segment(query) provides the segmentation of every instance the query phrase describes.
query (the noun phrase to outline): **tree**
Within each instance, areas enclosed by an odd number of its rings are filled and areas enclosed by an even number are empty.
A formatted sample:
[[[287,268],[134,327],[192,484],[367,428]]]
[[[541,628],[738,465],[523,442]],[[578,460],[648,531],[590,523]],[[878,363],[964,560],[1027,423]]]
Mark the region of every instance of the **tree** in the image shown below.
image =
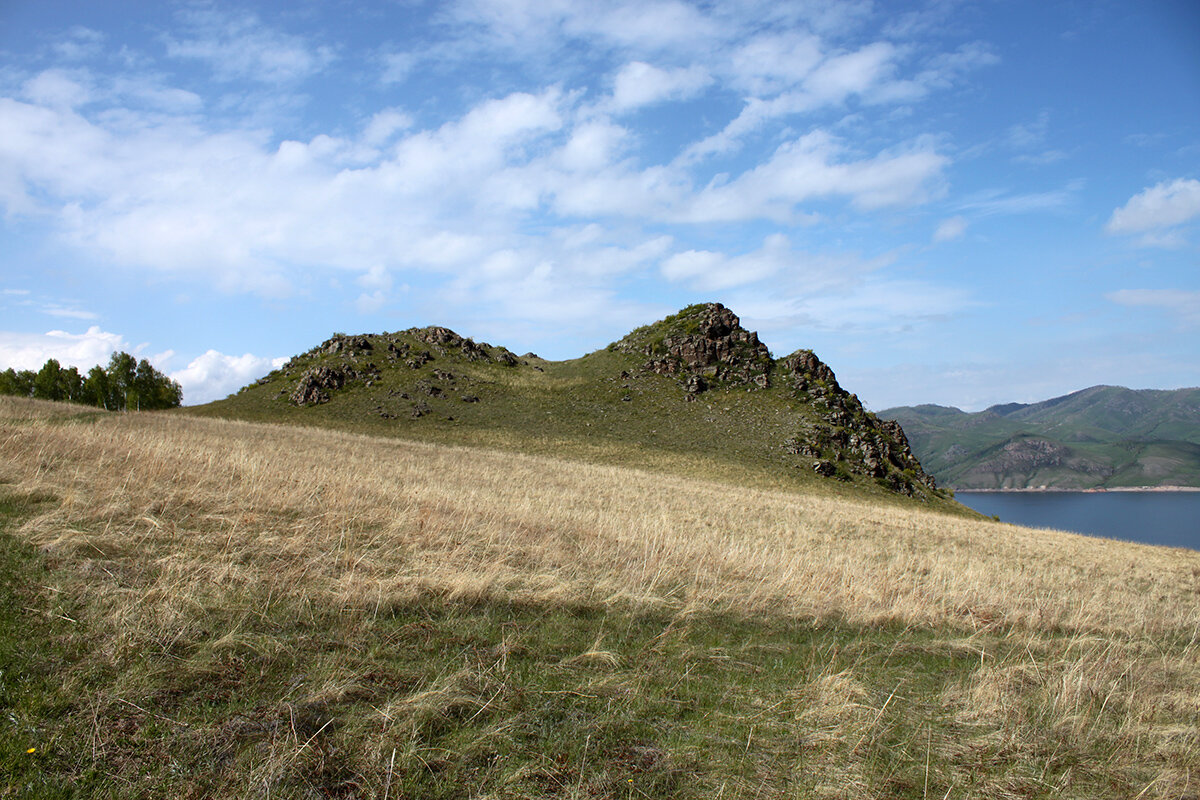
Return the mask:
[[[120,350],[111,356],[107,370],[110,394],[110,410],[125,410],[129,407],[130,393],[134,393],[135,409],[136,407],[136,380],[137,360],[131,355]]]
[[[10,367],[0,374],[0,394],[24,397],[29,397],[33,396],[36,374],[29,370],[22,370],[18,371]]]
[[[137,365],[134,382],[136,397],[136,408],[145,410],[177,407],[181,404],[182,394],[179,384],[155,369],[148,361],[143,359]]]
[[[115,408],[113,401],[108,375],[102,366],[96,365],[90,369],[83,386],[81,400],[88,403],[92,403],[107,410]]]
[[[91,368],[85,379],[74,366],[63,368],[56,359],[48,359],[39,372],[19,371],[10,368],[0,373],[0,394],[13,395],[59,401],[65,400],[92,403],[107,410],[146,410],[179,407],[182,402],[182,390],[179,384],[154,368],[147,360],[139,360],[124,351],[112,354],[107,370],[98,365]]]
[[[74,402],[82,401],[82,395],[83,379],[78,370],[74,365],[61,370],[60,375],[61,384],[64,394],[64,399]]]
[[[66,400],[62,379],[62,370],[59,362],[52,358],[48,360],[37,374],[34,381],[33,394],[34,398],[56,401]]]

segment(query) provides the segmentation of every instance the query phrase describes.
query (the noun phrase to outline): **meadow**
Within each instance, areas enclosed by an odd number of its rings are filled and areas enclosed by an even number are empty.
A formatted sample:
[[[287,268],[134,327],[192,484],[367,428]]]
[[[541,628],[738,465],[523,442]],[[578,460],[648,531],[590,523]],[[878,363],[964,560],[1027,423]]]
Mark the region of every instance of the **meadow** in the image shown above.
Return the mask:
[[[110,414],[64,404],[0,397],[0,618],[0,705],[4,706],[0,797],[467,797],[1200,798],[1200,553],[1025,529],[905,503],[803,489],[770,489],[696,477],[696,463],[642,470],[559,457],[160,412]]]

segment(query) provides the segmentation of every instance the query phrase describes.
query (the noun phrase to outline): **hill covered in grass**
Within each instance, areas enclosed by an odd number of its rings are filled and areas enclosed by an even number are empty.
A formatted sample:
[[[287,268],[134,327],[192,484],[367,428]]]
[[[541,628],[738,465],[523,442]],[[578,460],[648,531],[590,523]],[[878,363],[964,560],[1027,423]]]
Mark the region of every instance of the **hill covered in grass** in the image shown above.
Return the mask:
[[[0,397],[0,795],[16,798],[653,798],[1181,798],[1193,796],[1200,753],[1200,554],[1016,527],[938,512],[930,504],[832,495],[819,487],[766,490],[656,471],[314,428],[198,418],[177,412],[110,413],[69,405]]]
[[[230,397],[189,412],[231,418],[321,426],[442,443],[483,445],[525,452],[574,456],[616,464],[693,470],[698,475],[775,486],[822,486],[829,492],[901,495],[943,505],[950,504],[911,452],[901,427],[867,412],[855,396],[842,388],[827,365],[806,349],[775,359],[754,333],[743,329],[737,316],[719,304],[701,304],[636,330],[604,349],[573,360],[551,361],[465,338],[443,327],[430,327],[390,333],[334,336]]]
[[[945,485],[963,489],[1012,489],[1044,487],[1066,489],[1107,488],[1142,486],[1200,486],[1200,389],[1136,390],[1110,386],[1098,386],[1038,403],[997,405],[976,414],[934,405],[893,408],[879,413],[901,423],[922,463]]]

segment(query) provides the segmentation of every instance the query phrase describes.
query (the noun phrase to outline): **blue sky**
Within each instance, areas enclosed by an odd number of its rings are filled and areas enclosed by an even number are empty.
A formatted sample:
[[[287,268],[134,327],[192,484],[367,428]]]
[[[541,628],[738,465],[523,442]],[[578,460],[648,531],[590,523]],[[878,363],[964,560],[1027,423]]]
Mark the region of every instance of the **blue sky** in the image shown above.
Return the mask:
[[[7,1],[0,10],[0,367],[37,368],[50,356],[85,369],[119,349],[138,353],[181,382],[188,404],[220,398],[336,332],[381,332],[439,323],[475,338],[556,359],[578,357],[690,303],[716,299],[731,307],[778,355],[809,346],[873,409],[926,402],[976,409],[998,402],[1034,401],[1102,383],[1153,389],[1200,385],[1200,7],[1193,2],[849,2],[485,0],[261,3]]]

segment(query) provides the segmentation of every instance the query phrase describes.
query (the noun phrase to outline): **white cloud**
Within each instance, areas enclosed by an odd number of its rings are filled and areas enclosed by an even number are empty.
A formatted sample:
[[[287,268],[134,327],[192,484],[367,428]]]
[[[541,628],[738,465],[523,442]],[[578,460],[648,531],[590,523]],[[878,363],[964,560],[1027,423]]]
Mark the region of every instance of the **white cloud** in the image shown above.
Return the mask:
[[[384,144],[398,132],[408,128],[413,124],[411,116],[400,109],[394,108],[388,108],[374,114],[363,132],[363,139],[366,144],[376,146]]]
[[[355,308],[361,315],[370,315],[378,313],[386,304],[388,300],[388,296],[381,290],[377,290],[373,292],[361,294],[355,301]]]
[[[84,104],[92,98],[92,90],[85,84],[88,79],[87,73],[80,71],[69,71],[55,68],[44,71],[27,80],[22,87],[22,95],[34,103],[54,108],[71,108]]]
[[[526,56],[560,46],[572,40],[584,40],[603,47],[627,48],[653,52],[679,50],[692,51],[722,37],[723,31],[717,21],[692,5],[676,0],[625,0],[609,3],[577,3],[566,0],[460,0],[445,11],[448,17],[459,23],[480,29],[484,45]]]
[[[789,348],[804,344],[797,337],[799,331],[853,333],[876,337],[884,334],[906,331],[957,315],[974,304],[968,293],[961,289],[905,278],[897,274],[894,254],[886,254],[866,259],[854,253],[816,253],[793,250],[786,265],[761,286],[747,286],[735,289],[724,296],[724,301],[740,313],[744,322],[783,340]]]
[[[1007,142],[1011,147],[1019,149],[1029,149],[1042,145],[1046,138],[1049,127],[1049,113],[1043,110],[1036,119],[1030,122],[1015,124],[1008,129],[1006,136]]]
[[[864,105],[908,103],[921,98],[932,89],[953,85],[967,71],[995,61],[984,47],[969,47],[935,60],[909,79],[896,76],[908,54],[905,49],[883,40],[869,43],[851,51],[825,51],[824,44],[812,36],[793,34],[759,36],[739,48],[730,59],[729,85],[747,88],[751,92],[741,112],[720,131],[690,145],[680,158],[684,163],[693,163],[714,154],[728,153],[740,147],[743,139],[775,120],[827,108],[843,106],[855,98]]]
[[[1183,324],[1188,327],[1200,325],[1200,291],[1193,291],[1174,289],[1151,290],[1145,289],[1125,289],[1106,294],[1107,299],[1117,304],[1131,307],[1158,308],[1176,315]]]
[[[624,66],[615,76],[611,106],[613,112],[622,112],[670,99],[680,99],[690,97],[712,83],[712,77],[700,66],[674,69],[662,69],[637,60]]]
[[[83,372],[98,364],[105,365],[113,353],[119,351],[129,351],[130,347],[121,335],[101,330],[98,326],[91,326],[84,334],[73,334],[60,330],[53,330],[43,334],[0,332],[0,369],[12,368],[37,370],[50,358],[56,359],[64,366],[74,366]]]
[[[63,38],[52,45],[55,55],[60,59],[66,61],[80,61],[98,55],[101,51],[106,37],[104,33],[79,25],[75,25],[68,30]]]
[[[616,159],[624,142],[628,139],[628,132],[625,128],[607,121],[595,121],[580,124],[575,127],[560,153],[558,160],[560,165],[565,169],[572,172],[593,172],[606,167]]]
[[[1172,181],[1163,181],[1136,194],[1123,207],[1115,209],[1105,229],[1111,233],[1126,234],[1160,230],[1184,224],[1200,215],[1200,180],[1179,178]]]
[[[409,52],[389,52],[378,57],[382,68],[379,80],[385,85],[404,82],[420,62],[420,58],[417,54]]]
[[[747,91],[756,96],[773,94],[796,85],[812,72],[823,56],[820,38],[801,30],[759,35],[736,47],[730,57],[731,82],[733,86]]]
[[[50,305],[42,308],[43,313],[52,316],[75,319],[86,320],[97,320],[99,317],[96,313],[76,308],[71,308],[55,305]]]
[[[841,160],[847,150],[844,145],[826,132],[817,130],[779,147],[770,160],[743,174],[729,183],[709,186],[697,194],[685,218],[695,221],[765,218],[788,221],[793,219],[795,206],[812,199],[841,196],[849,198],[854,205],[865,210],[920,203],[940,190],[941,173],[949,159],[935,152],[930,141],[918,140],[901,149],[881,153],[872,158],[856,160]]]
[[[224,14],[209,9],[187,12],[181,17],[189,23],[190,35],[180,38],[166,37],[167,53],[170,57],[200,60],[208,63],[219,80],[246,78],[267,83],[285,82],[304,78],[322,69],[335,59],[334,52],[328,47],[312,45],[303,38],[267,28],[254,14]]]
[[[729,257],[717,252],[691,250],[675,254],[662,263],[662,274],[670,280],[677,282],[685,281],[695,288],[703,291],[721,290],[754,283],[770,277],[794,264],[797,259],[786,236],[779,234],[773,234],[767,237],[760,249],[740,256]]]
[[[241,356],[226,355],[211,349],[189,363],[187,367],[170,374],[171,378],[179,383],[183,391],[184,403],[190,405],[207,403],[224,397],[287,362],[286,358],[264,358],[247,353]]]
[[[1082,185],[1078,183],[1073,183],[1062,189],[1022,194],[1007,194],[1003,191],[993,190],[977,193],[959,204],[959,208],[981,215],[1011,215],[1052,211],[1063,208],[1072,202]]]
[[[951,241],[962,237],[967,229],[968,224],[965,218],[961,216],[955,216],[942,221],[938,226],[933,235],[933,241],[938,242]]]

